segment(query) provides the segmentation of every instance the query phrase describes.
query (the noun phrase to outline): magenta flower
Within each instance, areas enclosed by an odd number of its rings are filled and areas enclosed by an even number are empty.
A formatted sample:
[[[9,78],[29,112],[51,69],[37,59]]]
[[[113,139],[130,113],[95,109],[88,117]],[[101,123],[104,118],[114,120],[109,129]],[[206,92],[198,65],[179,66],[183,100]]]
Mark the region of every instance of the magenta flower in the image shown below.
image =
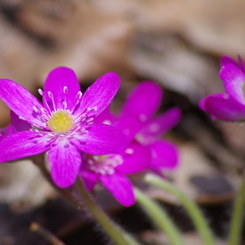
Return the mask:
[[[245,84],[245,66],[243,62],[239,56],[239,63],[229,57],[226,56],[221,59],[221,63],[220,78],[224,81],[224,85],[226,93],[213,94],[202,99],[199,105],[201,109],[202,109],[208,113],[214,118],[226,121],[245,121],[245,98],[244,94]]]
[[[119,77],[114,73],[107,73],[101,77],[82,94],[78,81],[74,72],[70,68],[61,67],[54,70],[49,74],[45,83],[43,91],[39,91],[43,98],[43,105],[31,94],[24,88],[15,82],[5,79],[0,80],[0,97],[19,118],[23,120],[23,123],[16,122],[12,122],[15,133],[3,138],[0,143],[0,162],[4,162],[39,154],[47,151],[47,157],[51,170],[51,175],[54,181],[58,186],[63,188],[71,186],[73,184],[79,173],[82,162],[80,151],[95,155],[101,155],[121,152],[125,148],[127,140],[121,131],[111,126],[94,123],[94,118],[100,114],[109,104],[115,95],[119,87],[120,83]]]
[[[134,115],[138,118],[141,123],[141,129],[137,133],[135,139],[151,151],[151,162],[149,166],[150,170],[162,176],[162,169],[173,169],[177,166],[178,162],[178,150],[176,146],[172,143],[161,138],[165,133],[173,127],[177,125],[181,118],[181,112],[179,108],[175,107],[170,109],[166,112],[156,116],[154,116],[161,102],[162,98],[162,89],[155,83],[146,81],[140,84],[132,91],[122,109],[121,116],[126,115]]]
[[[160,104],[162,97],[162,91],[160,87],[151,82],[143,82],[135,88],[129,96],[119,115],[114,115],[108,108],[101,113],[94,121],[112,125],[121,130],[128,138],[129,144],[125,151],[119,154],[108,155],[104,156],[94,156],[83,153],[84,163],[81,172],[81,176],[88,189],[92,190],[98,181],[107,189],[111,192],[114,197],[124,206],[130,206],[134,204],[135,200],[132,184],[125,175],[136,173],[150,167],[155,172],[160,173],[163,168],[175,168],[178,160],[177,148],[170,142],[160,139],[161,135],[171,128],[179,121],[181,115],[179,108],[173,108],[166,113],[153,118],[152,117]]]
[[[86,154],[82,154],[85,163],[82,167],[81,172],[81,177],[86,187],[90,191],[94,188],[95,184],[99,181],[107,190],[111,192],[115,199],[123,205],[128,207],[135,203],[135,198],[132,185],[129,179],[125,175],[136,173],[143,170],[147,168],[150,162],[151,153],[136,141],[132,141],[128,146],[126,150],[119,154],[113,154],[101,156],[92,155]]]
[[[13,133],[12,128],[12,126],[10,125],[6,126],[8,127],[2,128],[0,130],[0,141],[6,137],[7,136]]]

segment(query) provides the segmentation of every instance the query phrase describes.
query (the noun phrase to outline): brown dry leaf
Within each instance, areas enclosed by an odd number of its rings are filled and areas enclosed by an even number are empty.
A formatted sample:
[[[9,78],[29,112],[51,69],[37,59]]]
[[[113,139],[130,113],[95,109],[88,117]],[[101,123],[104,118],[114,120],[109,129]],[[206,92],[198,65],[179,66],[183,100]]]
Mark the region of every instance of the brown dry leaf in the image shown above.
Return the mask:
[[[222,91],[222,83],[218,78],[218,68],[217,63],[213,62],[210,58],[205,57],[194,50],[192,50],[179,40],[178,36],[167,34],[160,34],[149,32],[142,33],[138,33],[135,37],[135,42],[129,57],[129,63],[141,77],[148,77],[155,81],[157,81],[162,85],[167,88],[180,93],[187,97],[196,104],[207,94],[215,92]]]
[[[244,148],[245,136],[245,126],[243,122],[234,123],[219,121],[218,121],[214,123],[216,123],[222,131],[224,135],[225,140],[236,152],[238,154],[242,157],[244,157],[245,156],[244,152],[245,146]]]
[[[52,68],[62,65],[69,66],[76,71],[80,79],[93,79],[107,71],[125,67],[125,62],[129,54],[130,43],[133,33],[145,32],[166,33],[164,34],[175,33],[182,35],[191,43],[203,50],[220,54],[224,52],[235,54],[240,51],[244,41],[242,29],[244,19],[242,10],[244,6],[243,1],[236,0],[232,2],[220,0],[215,2],[201,0],[169,1],[171,0],[162,1],[158,0],[141,2],[137,1],[116,1],[107,0],[102,3],[96,0],[88,2],[68,1],[57,0],[48,2],[38,1],[1,1],[3,7],[8,10],[14,9],[15,27],[9,23],[1,16],[0,34],[4,37],[0,43],[0,51],[1,77],[6,77],[16,81],[23,85],[32,92],[39,86],[43,85],[44,78]],[[148,76],[161,82],[168,87],[186,94],[196,103],[206,93],[218,91],[221,85],[217,85],[217,67],[213,67],[209,59],[178,44],[173,46],[165,53],[160,56],[148,55],[143,52],[131,53],[129,60],[135,70],[143,76]],[[1,106],[3,116],[0,125],[6,124],[7,109]],[[45,43],[45,39],[49,44]]]
[[[68,10],[64,18],[48,18],[37,8],[23,7],[18,16],[20,24],[29,31],[40,37],[50,39],[54,44],[54,49],[46,59],[41,70],[42,80],[52,67],[61,66],[61,65],[70,67],[75,70],[80,79],[94,78],[104,72],[109,70],[123,62],[124,56],[128,41],[132,31],[130,23],[125,19],[120,16],[115,16],[105,15],[86,2],[77,3]]]
[[[0,186],[0,198],[2,202],[10,203],[15,205],[16,204],[23,202],[29,207],[31,207],[42,204],[46,201],[48,196],[51,196],[55,194],[54,190],[51,186],[43,177],[39,170],[31,161],[27,160],[18,161],[13,163],[3,164],[1,165]]]
[[[184,193],[193,199],[194,199],[199,195],[198,191],[195,187],[190,181],[190,178],[196,176],[211,176],[216,174],[217,170],[213,167],[211,166],[211,162],[209,162],[199,147],[192,143],[187,143],[179,146],[180,154],[180,162],[178,167],[173,173],[173,177],[175,186]]]
[[[35,83],[33,82],[36,77],[37,68],[41,66],[41,62],[43,55],[43,50],[30,40],[22,33],[18,30],[12,26],[0,15],[0,35],[5,38],[1,38],[0,47],[0,70],[1,78],[7,78],[15,81],[22,85],[32,92],[34,92]],[[7,124],[9,119],[9,111],[2,101],[0,101],[0,112],[1,116],[0,121],[0,127],[1,127]]]
[[[28,2],[16,4],[16,24],[14,26],[7,21],[4,16],[0,16],[1,20],[0,27],[0,33],[3,38],[0,43],[0,68],[1,78],[7,78],[16,81],[33,93],[35,93],[38,86],[43,86],[44,81],[49,71],[58,66],[68,66],[75,70],[79,79],[94,79],[105,72],[115,69],[123,63],[128,41],[132,31],[128,21],[120,17],[103,15],[84,2],[74,4],[65,13],[59,10],[57,16],[50,15],[44,9]],[[0,109],[1,115],[0,126],[5,125],[8,120],[8,110],[1,104]],[[42,40],[50,40],[52,46],[47,46],[43,45]],[[39,0],[37,4],[41,4]]]
[[[103,1],[103,7],[100,1],[96,0],[94,2],[101,9],[107,12],[129,16],[129,14],[137,26],[139,30],[151,30],[163,32],[170,31],[181,34],[191,43],[202,50],[220,55],[225,54],[235,55],[238,53],[245,55],[244,49],[245,35],[243,29],[245,21],[244,12],[245,2],[241,0],[230,1],[228,0],[207,1],[203,0],[163,0],[143,1],[113,1],[111,0]]]

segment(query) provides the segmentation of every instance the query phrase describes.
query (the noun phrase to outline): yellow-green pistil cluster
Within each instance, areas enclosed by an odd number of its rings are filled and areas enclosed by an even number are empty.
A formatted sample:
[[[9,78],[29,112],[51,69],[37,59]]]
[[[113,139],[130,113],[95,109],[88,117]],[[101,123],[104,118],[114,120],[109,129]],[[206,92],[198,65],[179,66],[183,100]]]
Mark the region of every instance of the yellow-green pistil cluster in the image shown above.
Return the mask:
[[[52,115],[48,121],[48,125],[51,130],[58,133],[64,133],[72,129],[74,125],[74,122],[73,117],[68,111],[64,110],[59,110],[52,114]]]

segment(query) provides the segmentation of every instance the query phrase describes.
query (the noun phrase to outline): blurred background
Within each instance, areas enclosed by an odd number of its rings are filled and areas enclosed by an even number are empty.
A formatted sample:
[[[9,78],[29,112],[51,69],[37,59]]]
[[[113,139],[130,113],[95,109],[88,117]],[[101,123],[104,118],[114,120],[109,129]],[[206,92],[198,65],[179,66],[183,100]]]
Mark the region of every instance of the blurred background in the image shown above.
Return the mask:
[[[84,90],[101,75],[110,71],[117,72],[121,76],[122,85],[114,104],[114,108],[119,108],[130,90],[139,82],[145,80],[155,81],[164,88],[164,97],[160,111],[164,111],[173,106],[179,106],[183,112],[183,118],[180,124],[165,137],[177,144],[180,150],[180,163],[175,172],[165,174],[184,192],[200,204],[216,235],[218,244],[223,244],[226,237],[232,201],[240,182],[240,176],[243,171],[245,155],[244,151],[245,129],[244,124],[235,124],[212,120],[198,108],[199,100],[208,94],[225,91],[219,78],[219,60],[222,55],[229,55],[236,59],[238,54],[245,58],[245,17],[244,12],[245,4],[243,0],[117,0],[0,0],[0,77],[11,79],[27,88],[32,93],[38,96],[37,89],[42,88],[47,74],[57,66],[66,66],[74,69]],[[50,244],[41,237],[29,231],[30,222],[36,221],[63,239],[68,245],[85,244],[110,244],[86,217],[81,219],[80,213],[64,200],[43,180],[35,166],[26,160],[19,163],[2,164],[0,171],[0,245]],[[146,244],[168,244],[164,235],[157,232],[147,218],[135,207],[124,209],[118,206],[107,193],[102,192],[98,197],[107,210],[116,217],[117,221],[142,238]],[[179,226],[190,245],[199,245],[199,240],[188,217],[176,201],[164,192],[149,188],[148,193],[166,208]],[[9,110],[0,100],[0,126],[4,128],[9,122]],[[132,223],[132,214],[136,217]]]

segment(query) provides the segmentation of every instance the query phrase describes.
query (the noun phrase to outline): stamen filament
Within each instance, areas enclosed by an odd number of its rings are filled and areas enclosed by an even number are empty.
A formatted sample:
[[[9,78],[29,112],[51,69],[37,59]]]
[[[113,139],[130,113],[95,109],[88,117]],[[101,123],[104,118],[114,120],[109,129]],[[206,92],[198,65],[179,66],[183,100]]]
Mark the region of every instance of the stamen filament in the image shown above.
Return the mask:
[[[39,88],[38,91],[38,92],[42,97],[43,95],[43,90]]]
[[[53,108],[53,109],[56,113],[57,109],[56,111],[56,106],[54,100],[53,94],[49,91],[48,90],[48,95],[52,102]]]
[[[83,95],[84,94],[80,91],[79,91],[76,96],[75,104],[74,105],[72,109],[70,110],[72,114],[73,114],[76,109],[77,106],[80,102]]]

